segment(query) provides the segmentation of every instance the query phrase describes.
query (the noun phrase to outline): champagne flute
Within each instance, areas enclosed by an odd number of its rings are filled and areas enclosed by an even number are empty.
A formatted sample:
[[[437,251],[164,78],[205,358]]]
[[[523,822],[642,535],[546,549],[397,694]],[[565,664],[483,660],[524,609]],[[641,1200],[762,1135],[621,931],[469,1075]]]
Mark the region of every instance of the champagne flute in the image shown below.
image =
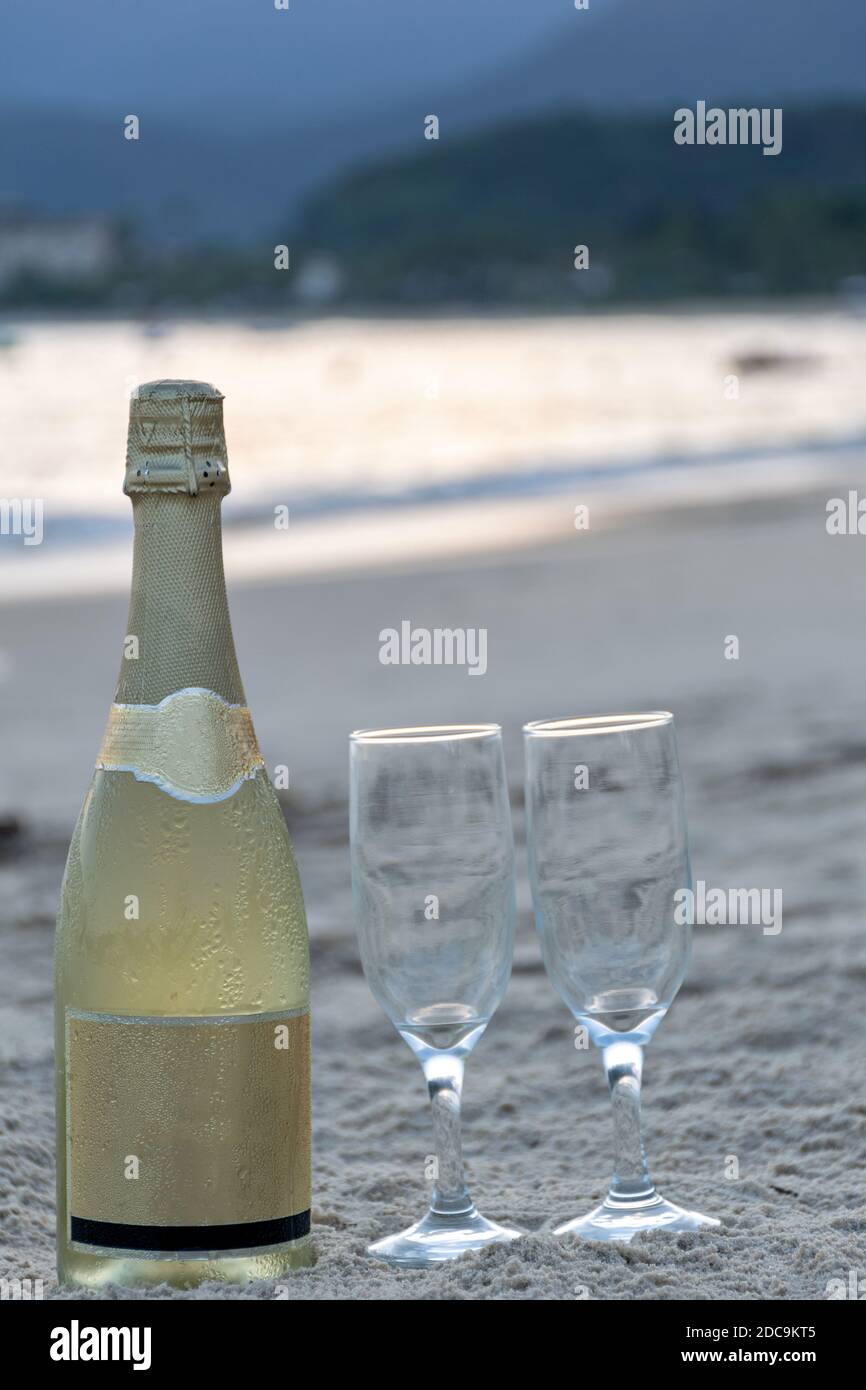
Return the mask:
[[[423,1266],[518,1237],[520,1231],[486,1220],[475,1208],[464,1180],[460,1128],[460,1106],[465,1062],[502,999],[510,975],[515,919],[514,863],[509,801],[500,728],[495,724],[357,731],[350,739],[350,808],[353,897],[362,964],[372,993],[421,1064],[431,1101],[436,1150],[435,1177],[429,1212],[407,1230],[374,1242],[368,1253],[398,1265]]]
[[[691,944],[690,914],[679,911],[675,894],[691,887],[685,806],[672,714],[659,712],[539,721],[525,724],[527,832],[533,901],[545,964],[552,983],[601,1053],[612,1100],[615,1140],[615,1170],[608,1194],[600,1207],[559,1227],[556,1232],[598,1240],[630,1241],[638,1232],[658,1229],[679,1232],[720,1225],[716,1219],[680,1208],[657,1194],[649,1173],[640,1131],[640,1096],[643,1050],[672,1002],[686,973]]]

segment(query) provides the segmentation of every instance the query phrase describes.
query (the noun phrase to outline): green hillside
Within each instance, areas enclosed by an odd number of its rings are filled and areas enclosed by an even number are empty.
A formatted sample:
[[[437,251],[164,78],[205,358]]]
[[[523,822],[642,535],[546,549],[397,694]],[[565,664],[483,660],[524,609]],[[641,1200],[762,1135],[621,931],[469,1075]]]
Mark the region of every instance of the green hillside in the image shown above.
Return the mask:
[[[469,138],[422,141],[417,155],[365,169],[326,188],[307,204],[293,242],[298,253],[329,252],[346,272],[346,297],[359,301],[526,300],[561,302],[563,295],[635,300],[734,293],[790,294],[831,292],[846,278],[866,273],[866,104],[784,111],[782,153],[768,158],[758,146],[679,146],[673,140],[674,117],[610,119],[574,113],[493,129]],[[590,273],[575,271],[573,247],[580,243],[590,247]]]

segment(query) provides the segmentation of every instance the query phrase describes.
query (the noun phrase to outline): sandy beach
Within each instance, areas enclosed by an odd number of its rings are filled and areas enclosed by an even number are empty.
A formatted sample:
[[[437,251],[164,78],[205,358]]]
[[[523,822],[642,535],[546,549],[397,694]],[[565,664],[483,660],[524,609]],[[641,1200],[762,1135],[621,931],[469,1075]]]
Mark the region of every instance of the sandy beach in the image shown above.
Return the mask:
[[[862,1088],[866,775],[863,537],[828,537],[825,488],[794,496],[645,512],[582,533],[559,531],[516,550],[428,560],[424,565],[236,584],[229,580],[239,657],[266,762],[291,768],[286,808],[307,899],[313,958],[315,1268],[291,1279],[288,1296],[299,1299],[824,1299],[835,1281],[866,1270],[866,1101]],[[598,1057],[573,1047],[572,1020],[545,976],[531,918],[523,841],[520,726],[526,718],[640,708],[670,707],[677,715],[696,876],[713,885],[781,889],[784,929],[772,937],[756,927],[698,927],[688,980],[648,1052],[645,1073],[645,1138],[656,1181],[664,1195],[720,1217],[722,1229],[704,1235],[642,1237],[630,1247],[581,1246],[550,1234],[556,1223],[589,1209],[605,1190],[612,1156],[608,1102]],[[367,992],[354,943],[347,852],[347,735],[353,726],[496,719],[504,725],[518,849],[520,923],[512,982],[499,1012],[469,1062],[465,1098],[465,1147],[474,1196],[486,1215],[523,1226],[526,1239],[428,1272],[395,1272],[366,1258],[365,1243],[420,1216],[427,1199],[423,1168],[431,1138],[420,1069]],[[114,589],[104,597],[34,599],[0,609],[4,753],[0,796],[0,927],[4,967],[0,981],[0,1276],[42,1278],[48,1297],[69,1296],[53,1284],[52,925],[68,836],[85,789],[113,688],[125,619],[125,596]],[[426,626],[487,627],[488,673],[475,680],[464,669],[381,666],[378,632],[405,619]],[[274,1298],[274,1286],[264,1284],[153,1297]],[[739,636],[740,660],[724,660],[724,640]]]

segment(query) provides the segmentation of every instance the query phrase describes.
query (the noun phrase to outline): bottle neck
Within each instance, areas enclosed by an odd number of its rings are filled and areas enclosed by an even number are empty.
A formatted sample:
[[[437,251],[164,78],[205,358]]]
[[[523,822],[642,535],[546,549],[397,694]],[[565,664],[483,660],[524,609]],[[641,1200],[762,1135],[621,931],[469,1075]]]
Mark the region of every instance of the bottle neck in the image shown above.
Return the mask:
[[[224,579],[220,509],[221,493],[195,495],[153,491],[132,494],[135,534],[131,597],[123,659],[115,697],[116,702],[128,704],[156,704],[178,690],[192,687],[209,689],[231,704],[246,704],[234,648]]]

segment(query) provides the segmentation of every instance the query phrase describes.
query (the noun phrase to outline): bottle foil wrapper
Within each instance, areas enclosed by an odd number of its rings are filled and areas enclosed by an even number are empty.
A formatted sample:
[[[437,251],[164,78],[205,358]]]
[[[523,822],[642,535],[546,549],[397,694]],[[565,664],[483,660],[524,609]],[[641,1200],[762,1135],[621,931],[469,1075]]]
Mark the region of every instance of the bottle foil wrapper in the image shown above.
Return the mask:
[[[137,388],[131,397],[124,492],[128,494],[156,491],[193,495],[212,490],[228,494],[230,485],[223,421],[223,396],[214,386],[204,382],[166,380],[147,383]]]

